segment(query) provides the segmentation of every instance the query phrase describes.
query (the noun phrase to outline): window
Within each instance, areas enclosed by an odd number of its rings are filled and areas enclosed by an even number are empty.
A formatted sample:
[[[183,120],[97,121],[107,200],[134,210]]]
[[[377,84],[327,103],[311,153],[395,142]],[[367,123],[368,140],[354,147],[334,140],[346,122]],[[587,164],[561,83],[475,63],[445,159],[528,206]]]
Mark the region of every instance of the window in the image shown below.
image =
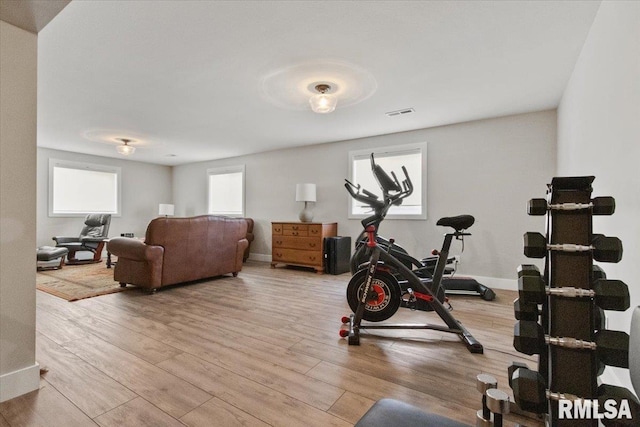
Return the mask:
[[[405,166],[414,188],[413,193],[403,201],[401,206],[393,206],[388,210],[387,219],[426,219],[426,143],[420,143],[409,145],[353,151],[349,153],[350,165],[349,177],[350,181],[381,197],[382,193],[371,170],[370,156],[373,152],[377,164],[381,166],[390,176],[394,171],[400,183],[404,178],[401,166]],[[362,218],[371,214],[371,208],[349,197],[349,218]]]
[[[207,170],[208,182],[208,214],[231,216],[240,217],[245,217],[245,197],[244,193],[245,183],[244,177],[245,173],[245,165],[233,166],[217,168],[212,168]]]
[[[49,159],[49,216],[82,216],[92,213],[106,213],[114,215],[120,215],[121,168],[117,167]]]

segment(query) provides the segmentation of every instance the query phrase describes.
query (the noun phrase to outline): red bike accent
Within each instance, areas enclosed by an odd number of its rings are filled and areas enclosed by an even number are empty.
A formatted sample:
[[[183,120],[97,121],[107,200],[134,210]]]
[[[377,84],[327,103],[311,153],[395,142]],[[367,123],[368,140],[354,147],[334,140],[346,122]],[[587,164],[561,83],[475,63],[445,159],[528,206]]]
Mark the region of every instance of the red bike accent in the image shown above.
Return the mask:
[[[430,295],[417,292],[414,292],[414,296],[418,299],[419,299],[423,300],[427,302],[431,302],[434,300],[433,296]]]
[[[423,301],[430,302],[434,300],[434,297],[430,295],[417,292],[414,292],[414,296],[418,299],[425,300]],[[443,302],[448,302],[450,298],[446,297],[445,297]]]
[[[370,306],[376,306],[381,304],[385,299],[386,295],[384,289],[380,286],[376,284],[375,283],[372,287],[373,292],[375,292],[376,297],[373,299],[368,300],[367,303]]]
[[[375,235],[376,230],[375,226],[371,225],[368,225],[365,230],[367,233],[367,240],[368,238],[367,245],[369,247],[373,247],[377,246]]]

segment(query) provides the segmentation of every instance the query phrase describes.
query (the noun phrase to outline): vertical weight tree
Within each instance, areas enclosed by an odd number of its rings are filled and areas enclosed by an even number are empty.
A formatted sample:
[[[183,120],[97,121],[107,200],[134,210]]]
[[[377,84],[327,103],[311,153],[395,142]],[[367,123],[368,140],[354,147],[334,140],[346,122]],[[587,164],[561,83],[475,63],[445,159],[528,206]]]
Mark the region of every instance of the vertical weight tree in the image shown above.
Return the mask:
[[[565,410],[560,412],[560,402],[620,400],[630,397],[623,388],[597,384],[606,365],[628,368],[629,336],[625,332],[605,330],[605,310],[626,311],[630,305],[627,285],[618,280],[607,280],[603,270],[593,262],[619,262],[622,257],[622,244],[619,239],[594,233],[592,227],[592,215],[613,215],[616,203],[612,197],[591,198],[594,176],[554,178],[548,188],[546,199],[531,199],[528,205],[528,215],[541,215],[546,217],[546,235],[529,232],[524,234],[524,253],[527,257],[545,259],[545,264],[543,273],[534,265],[521,265],[518,270],[519,297],[514,306],[518,321],[514,328],[514,347],[522,353],[539,355],[538,370],[531,370],[521,364],[514,364],[509,369],[509,377],[516,403],[522,410],[544,415],[549,426],[598,426],[598,421],[591,410],[579,419],[568,418]],[[638,408],[636,399],[632,399],[634,419]],[[640,425],[637,417],[628,425]]]

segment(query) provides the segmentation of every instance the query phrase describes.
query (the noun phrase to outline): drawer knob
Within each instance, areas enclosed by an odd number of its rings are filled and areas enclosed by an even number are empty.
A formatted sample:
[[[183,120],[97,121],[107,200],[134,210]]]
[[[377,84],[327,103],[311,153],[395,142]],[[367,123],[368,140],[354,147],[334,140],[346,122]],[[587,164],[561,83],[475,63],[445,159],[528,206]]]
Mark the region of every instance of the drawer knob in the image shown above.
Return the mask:
[[[311,248],[315,248],[316,247],[316,243],[309,243],[309,245]]]

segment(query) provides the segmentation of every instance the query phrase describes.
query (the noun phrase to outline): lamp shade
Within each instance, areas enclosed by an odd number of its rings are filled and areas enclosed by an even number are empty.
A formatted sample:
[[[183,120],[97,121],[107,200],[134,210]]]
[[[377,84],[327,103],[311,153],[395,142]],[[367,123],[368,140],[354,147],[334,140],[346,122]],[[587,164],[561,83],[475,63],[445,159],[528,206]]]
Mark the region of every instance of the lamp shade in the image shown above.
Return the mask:
[[[302,184],[296,184],[296,202],[316,202],[316,185],[311,183],[304,183]]]
[[[174,205],[172,204],[159,204],[159,215],[170,216],[174,215]]]

